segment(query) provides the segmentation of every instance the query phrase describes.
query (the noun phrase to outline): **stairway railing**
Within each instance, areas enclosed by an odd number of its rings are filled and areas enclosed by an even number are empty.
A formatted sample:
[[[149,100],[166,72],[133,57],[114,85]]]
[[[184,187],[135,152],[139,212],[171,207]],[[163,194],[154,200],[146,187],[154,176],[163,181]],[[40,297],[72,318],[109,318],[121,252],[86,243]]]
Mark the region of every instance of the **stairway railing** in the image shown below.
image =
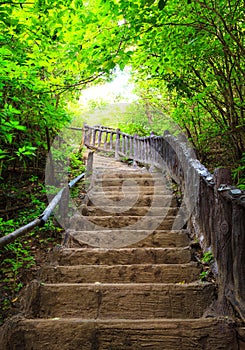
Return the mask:
[[[226,314],[230,303],[245,321],[245,233],[245,193],[232,186],[230,172],[226,169],[216,169],[212,175],[196,158],[195,153],[183,136],[174,136],[167,132],[162,136],[151,135],[147,137],[132,136],[115,129],[108,128],[100,125],[92,127],[85,124],[83,128],[82,144],[88,147],[107,152],[114,153],[115,158],[126,157],[138,162],[149,164],[168,171],[173,180],[178,184],[185,197],[186,202],[190,203],[191,212],[188,218],[187,226],[192,237],[198,239],[204,250],[212,250],[216,263],[217,280],[219,286],[218,299],[216,307],[221,314]]]
[[[162,160],[161,149],[163,149],[163,144],[164,140],[161,136],[156,136],[152,133],[149,137],[140,137],[136,135],[133,136],[120,131],[119,129],[114,129],[105,127],[100,125],[91,127],[85,124],[83,130],[83,137],[82,144],[87,146],[101,151],[112,152],[114,153],[116,158],[123,157],[130,158],[137,162],[150,163],[157,166],[162,165]]]
[[[64,202],[67,195],[67,191],[71,188],[79,181],[83,178],[85,177],[86,173],[82,173],[74,179],[69,182],[67,186],[63,187],[55,196],[46,208],[41,215],[40,215],[35,219],[29,223],[6,235],[2,237],[0,237],[0,248],[1,248],[8,244],[12,242],[17,238],[29,232],[38,226],[42,226],[46,223],[56,206],[64,199]]]

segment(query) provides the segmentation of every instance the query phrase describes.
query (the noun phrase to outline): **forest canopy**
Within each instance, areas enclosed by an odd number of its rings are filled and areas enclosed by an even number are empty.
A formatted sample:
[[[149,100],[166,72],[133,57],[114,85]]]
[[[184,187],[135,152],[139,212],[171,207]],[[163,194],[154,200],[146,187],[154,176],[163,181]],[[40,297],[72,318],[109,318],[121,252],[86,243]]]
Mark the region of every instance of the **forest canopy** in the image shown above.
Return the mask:
[[[244,95],[244,51],[244,1],[209,0],[205,1],[193,0],[114,0],[110,1],[104,0],[83,1],[79,0],[30,0],[26,1],[14,0],[0,2],[0,64],[1,68],[0,83],[0,176],[4,170],[18,166],[42,167],[53,138],[63,126],[72,119],[65,106],[69,100],[78,99],[82,89],[110,78],[116,67],[131,67],[132,75],[141,104],[148,118],[149,125],[159,122],[151,112],[155,107],[169,116],[187,133],[202,161],[210,161],[210,154],[215,153],[221,165],[238,164],[243,157],[245,144]]]

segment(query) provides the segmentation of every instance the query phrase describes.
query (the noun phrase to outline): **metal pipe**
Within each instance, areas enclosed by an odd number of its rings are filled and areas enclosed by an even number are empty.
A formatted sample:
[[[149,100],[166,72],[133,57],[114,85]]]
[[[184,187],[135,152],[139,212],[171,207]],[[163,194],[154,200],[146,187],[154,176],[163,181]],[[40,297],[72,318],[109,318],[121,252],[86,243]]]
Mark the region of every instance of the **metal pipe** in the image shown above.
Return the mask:
[[[44,225],[52,213],[57,204],[60,202],[63,193],[67,187],[63,187],[56,195],[52,200],[47,207],[40,216],[31,222],[7,235],[2,237],[0,237],[0,248],[12,242],[17,238],[22,235],[29,232],[34,228],[37,226],[41,226]],[[74,179],[69,182],[68,187],[69,188],[73,187],[79,180],[85,176],[85,173],[82,173]]]

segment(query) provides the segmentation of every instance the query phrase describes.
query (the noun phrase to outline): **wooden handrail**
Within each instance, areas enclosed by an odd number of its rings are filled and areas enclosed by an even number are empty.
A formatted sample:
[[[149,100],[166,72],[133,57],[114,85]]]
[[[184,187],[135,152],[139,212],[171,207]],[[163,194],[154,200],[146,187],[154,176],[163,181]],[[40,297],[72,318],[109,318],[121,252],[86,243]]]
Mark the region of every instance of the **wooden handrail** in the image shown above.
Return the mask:
[[[91,127],[85,124],[83,130],[83,135],[82,144],[88,147],[102,151],[110,152],[114,152],[116,158],[123,157],[127,157],[139,162],[146,163],[155,163],[152,165],[162,165],[162,158],[159,151],[162,146],[163,138],[160,136],[156,136],[152,134],[148,137],[140,137],[137,135],[130,135],[123,132],[118,129],[114,129],[105,127],[100,125]]]

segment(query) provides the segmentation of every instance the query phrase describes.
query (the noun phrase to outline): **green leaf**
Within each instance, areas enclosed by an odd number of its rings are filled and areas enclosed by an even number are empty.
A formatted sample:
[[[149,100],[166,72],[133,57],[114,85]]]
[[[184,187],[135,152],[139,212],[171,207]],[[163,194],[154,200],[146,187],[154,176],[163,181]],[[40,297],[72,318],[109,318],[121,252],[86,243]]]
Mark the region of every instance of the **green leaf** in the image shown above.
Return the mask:
[[[1,149],[0,150],[0,159],[6,159],[8,156],[8,152]]]

